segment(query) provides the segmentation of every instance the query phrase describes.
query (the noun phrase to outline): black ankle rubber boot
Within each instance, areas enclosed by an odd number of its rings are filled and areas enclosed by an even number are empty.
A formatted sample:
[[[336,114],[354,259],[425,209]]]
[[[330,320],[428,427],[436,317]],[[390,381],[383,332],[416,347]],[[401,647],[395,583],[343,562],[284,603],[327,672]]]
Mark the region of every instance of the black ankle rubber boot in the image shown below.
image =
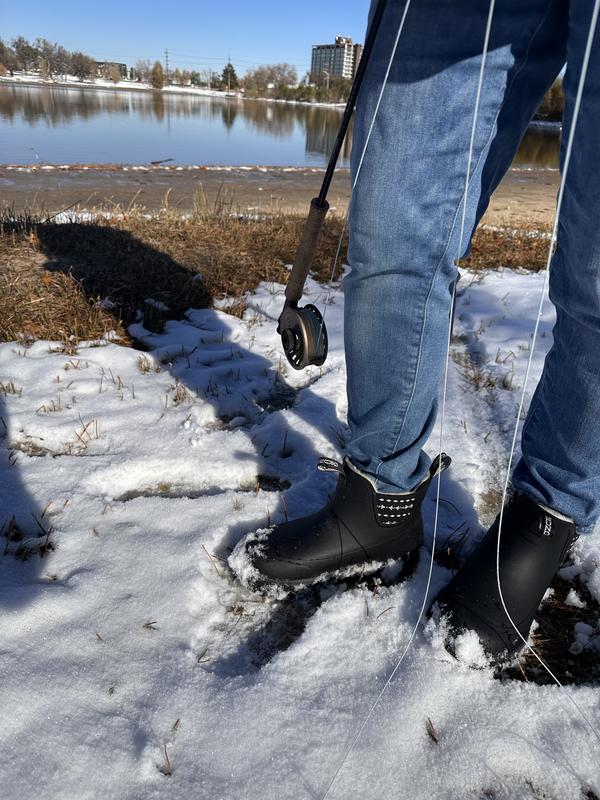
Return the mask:
[[[257,588],[264,584],[274,583],[288,588],[311,584],[330,578],[336,571],[399,558],[417,550],[423,542],[422,502],[433,477],[451,463],[445,454],[433,462],[428,475],[413,493],[380,493],[375,490],[373,478],[356,469],[347,459],[343,465],[330,459],[321,459],[318,466],[321,470],[339,472],[337,489],[329,504],[315,514],[253,534],[238,544],[230,559],[233,568],[244,582]]]
[[[468,629],[477,633],[486,653],[495,659],[512,658],[524,647],[536,613],[552,580],[577,536],[573,522],[542,507],[524,495],[516,495],[507,506],[503,515],[500,544],[499,568],[502,597],[509,614],[523,639],[516,632],[503,606],[497,582],[497,566],[498,518],[448,585],[444,588],[435,601],[441,615],[446,616],[449,624],[448,649],[453,652],[453,638]]]

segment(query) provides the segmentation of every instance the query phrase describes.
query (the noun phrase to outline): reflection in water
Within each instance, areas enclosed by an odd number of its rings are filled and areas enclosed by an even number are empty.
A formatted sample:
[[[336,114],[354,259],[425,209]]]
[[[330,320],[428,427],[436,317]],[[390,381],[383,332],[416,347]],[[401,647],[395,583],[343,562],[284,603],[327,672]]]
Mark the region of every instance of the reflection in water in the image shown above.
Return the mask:
[[[516,167],[548,168],[557,169],[559,164],[559,150],[560,132],[558,126],[541,126],[534,124],[526,133],[521,143],[513,163]],[[331,115],[331,109],[317,108],[311,109],[314,113],[306,130],[306,152],[310,154],[321,154],[328,155],[332,151],[339,124],[339,117]],[[352,135],[352,125],[351,125],[342,149],[342,156],[344,160],[349,161],[351,149]]]
[[[238,114],[237,106],[230,102],[222,104],[221,115],[223,124],[228,131],[232,129]]]
[[[172,95],[166,95],[161,92],[103,90],[79,88],[67,88],[0,86],[0,118],[11,121],[19,118],[33,126],[42,121],[51,126],[60,126],[78,119],[88,119],[101,114],[132,116],[136,115],[142,119],[154,118],[159,122],[163,120],[167,109],[171,116],[185,116],[214,117],[221,114],[220,106],[216,106],[213,98]],[[215,101],[220,105],[229,101],[219,99]]]
[[[312,107],[310,111],[309,123],[306,128],[306,152],[311,155],[320,154],[327,156],[332,152],[341,119],[339,112],[323,107]],[[341,159],[349,162],[352,140],[352,124],[351,124],[343,144],[341,152]]]
[[[341,118],[342,109],[308,105],[152,92],[2,85],[0,89],[0,124],[0,144],[3,150],[2,161],[28,162],[30,150],[39,151],[44,160],[71,163],[83,160],[139,163],[154,158],[164,149],[177,163],[324,165],[331,152]],[[518,165],[556,167],[558,156],[558,132],[535,127],[525,136],[516,159]],[[351,147],[351,129],[342,150],[340,165],[348,166]],[[48,132],[42,137],[35,135],[40,127]],[[87,122],[86,126],[76,125],[80,121]]]
[[[165,111],[164,97],[162,93],[158,91],[151,93],[152,107],[152,112],[154,116],[158,121],[162,121],[164,119]],[[129,109],[127,109],[127,113],[129,113]]]
[[[558,127],[534,126],[527,131],[522,141],[514,161],[515,166],[533,166],[557,169],[559,165],[559,144],[560,136]]]

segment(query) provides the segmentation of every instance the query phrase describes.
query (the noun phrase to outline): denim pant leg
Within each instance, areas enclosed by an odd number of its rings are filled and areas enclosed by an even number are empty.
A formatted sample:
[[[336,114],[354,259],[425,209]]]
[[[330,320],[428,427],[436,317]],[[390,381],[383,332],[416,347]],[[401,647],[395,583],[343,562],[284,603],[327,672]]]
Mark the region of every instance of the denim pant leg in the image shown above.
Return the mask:
[[[600,516],[600,145],[600,31],[596,32],[577,126],[559,223],[557,247],[550,269],[550,296],[557,313],[553,345],[546,358],[542,375],[533,397],[522,435],[522,457],[513,473],[513,486],[536,500],[574,519],[581,531],[591,528]],[[572,121],[573,109],[593,4],[582,0],[571,0],[570,9],[567,70],[564,81],[566,103],[561,155],[562,162]]]
[[[351,204],[350,213],[349,274],[345,280],[345,335],[350,436],[348,454],[354,464],[376,477],[380,491],[410,491],[425,477],[430,461],[422,450],[435,420],[438,385],[445,358],[452,283],[456,280],[455,258],[466,251],[477,217],[484,210],[490,192],[509,163],[538,100],[562,65],[560,46],[554,59],[548,56],[559,30],[567,25],[565,0],[497,0],[475,137],[465,235],[459,242],[466,164],[481,58],[488,5],[467,0],[414,0],[409,11]],[[353,138],[352,173],[355,177],[404,5],[400,0],[390,0],[359,98]],[[503,106],[503,100],[512,94],[513,102]]]

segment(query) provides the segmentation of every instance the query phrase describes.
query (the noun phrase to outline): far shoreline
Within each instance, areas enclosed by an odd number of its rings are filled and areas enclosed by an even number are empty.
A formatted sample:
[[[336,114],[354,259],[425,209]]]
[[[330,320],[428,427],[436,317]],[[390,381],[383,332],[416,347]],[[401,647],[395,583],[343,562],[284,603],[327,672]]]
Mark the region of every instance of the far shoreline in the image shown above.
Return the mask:
[[[147,84],[121,81],[115,84],[105,81],[100,83],[96,81],[63,81],[28,78],[23,79],[7,76],[0,76],[0,85],[19,86],[34,88],[90,89],[96,91],[110,91],[125,92],[130,91],[143,93],[190,97],[209,98],[227,100],[255,101],[314,107],[325,107],[335,109],[341,109],[345,108],[345,103],[339,103],[315,101],[287,100],[279,98],[265,97],[249,97],[239,91],[233,91],[229,92],[204,88],[169,86],[156,89]]]

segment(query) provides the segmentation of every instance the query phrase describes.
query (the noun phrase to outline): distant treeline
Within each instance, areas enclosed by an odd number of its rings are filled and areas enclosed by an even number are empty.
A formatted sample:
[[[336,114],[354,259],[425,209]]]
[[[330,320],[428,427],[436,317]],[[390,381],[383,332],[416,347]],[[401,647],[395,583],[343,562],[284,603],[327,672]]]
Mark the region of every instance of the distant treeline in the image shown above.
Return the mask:
[[[167,71],[160,61],[140,60],[130,67],[123,63],[98,61],[81,51],[69,51],[60,45],[39,37],[32,43],[19,35],[8,44],[0,39],[0,75],[13,75],[17,71],[37,74],[48,79],[71,75],[83,80],[102,78],[117,82],[124,80],[148,83],[158,90],[170,85],[200,87],[228,91],[243,91],[246,96],[259,98],[266,97],[283,100],[309,102],[346,102],[351,84],[351,80],[322,75],[312,76],[307,74],[300,81],[294,67],[286,63],[262,65],[248,71],[240,79],[233,64],[228,62],[220,73],[210,69],[199,71],[176,68]],[[537,113],[537,118],[548,120],[561,120],[564,103],[562,82],[559,78],[551,87]]]
[[[74,75],[82,80],[98,77],[104,77],[117,81],[125,77],[125,66],[109,62],[99,62],[80,51],[69,51],[61,45],[49,41],[43,38],[38,38],[32,43],[20,36],[13,39],[10,45],[0,39],[0,74],[14,75],[16,70],[27,73],[34,72],[45,78],[54,78],[58,76]]]
[[[261,65],[247,71],[243,77],[239,77],[233,64],[228,62],[220,73],[209,68],[202,71],[182,69],[176,66],[167,73],[165,67],[160,61],[138,60],[134,66],[129,66],[124,63],[98,61],[89,55],[80,51],[69,51],[61,45],[41,37],[32,42],[19,35],[9,43],[0,39],[0,74],[13,76],[15,72],[36,74],[47,80],[74,75],[82,81],[100,78],[111,80],[116,83],[123,80],[148,83],[158,90],[168,85],[200,87],[228,91],[243,91],[247,96],[300,101],[343,102],[347,98],[351,81],[339,78],[326,79],[325,75],[312,78],[307,74],[300,82],[295,67],[286,63]]]

